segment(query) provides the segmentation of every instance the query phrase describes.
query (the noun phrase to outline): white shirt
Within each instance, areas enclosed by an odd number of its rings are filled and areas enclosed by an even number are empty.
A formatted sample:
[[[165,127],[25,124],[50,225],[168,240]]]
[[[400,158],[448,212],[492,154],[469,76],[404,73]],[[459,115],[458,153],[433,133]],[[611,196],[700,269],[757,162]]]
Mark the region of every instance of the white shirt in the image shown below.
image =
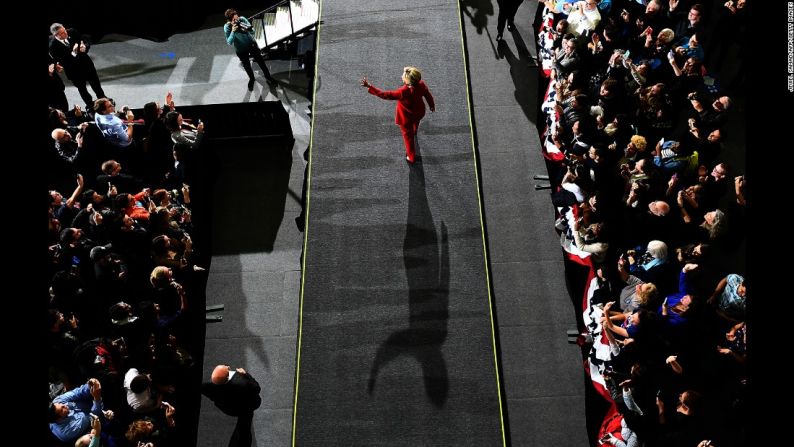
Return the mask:
[[[135,377],[141,373],[135,368],[130,368],[125,375],[123,385],[126,391],[127,398],[127,402],[134,412],[141,413],[151,411],[157,408],[157,400],[154,399],[149,388],[140,393],[135,393],[131,391],[130,384]]]
[[[594,30],[600,21],[601,17],[600,13],[597,7],[587,11],[586,5],[582,5],[582,13],[580,13],[578,8],[570,13],[567,19],[569,23],[569,29],[572,34],[578,36],[589,30]],[[581,4],[585,2],[577,2]]]
[[[55,36],[56,40],[57,40],[69,48],[70,44],[67,37],[67,39],[60,39],[56,37]],[[77,55],[78,54],[74,51],[71,52],[71,53],[73,57],[76,57]]]

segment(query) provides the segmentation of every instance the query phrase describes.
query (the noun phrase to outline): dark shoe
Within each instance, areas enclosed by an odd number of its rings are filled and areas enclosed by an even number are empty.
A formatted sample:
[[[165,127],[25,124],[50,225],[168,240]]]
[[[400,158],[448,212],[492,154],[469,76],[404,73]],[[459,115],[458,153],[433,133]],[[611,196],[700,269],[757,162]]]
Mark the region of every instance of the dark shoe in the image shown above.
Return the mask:
[[[496,40],[499,41],[503,40],[503,36],[502,33],[498,33],[496,37]]]
[[[513,23],[508,23],[507,26],[507,30],[512,32],[513,31],[515,30],[515,27]]]
[[[249,79],[247,87],[249,91],[253,91],[254,83],[255,83],[255,79]]]
[[[300,232],[304,232],[305,219],[305,215],[300,215],[295,218],[295,222],[297,227]]]

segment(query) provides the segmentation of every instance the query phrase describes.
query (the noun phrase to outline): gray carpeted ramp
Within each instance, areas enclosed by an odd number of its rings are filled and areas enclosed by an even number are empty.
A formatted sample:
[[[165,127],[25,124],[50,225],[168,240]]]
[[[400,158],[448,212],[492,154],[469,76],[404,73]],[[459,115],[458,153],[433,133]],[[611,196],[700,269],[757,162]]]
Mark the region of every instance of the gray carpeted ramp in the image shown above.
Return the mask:
[[[578,296],[579,306],[572,306],[566,290],[565,271],[559,240],[554,228],[554,210],[548,190],[535,190],[533,186],[533,174],[547,174],[535,125],[538,111],[538,75],[532,19],[537,8],[544,4],[534,1],[524,1],[517,12],[514,31],[505,30],[503,41],[495,41],[499,6],[496,0],[468,0],[463,2],[466,45],[469,63],[473,108],[479,150],[484,209],[488,234],[490,268],[498,327],[503,390],[510,443],[515,446],[563,446],[578,447],[588,445],[585,417],[585,387],[581,351],[577,345],[566,343],[566,330],[576,328],[576,314],[581,312],[581,295]]]
[[[308,222],[306,232],[293,444],[303,446],[362,445],[468,445],[485,446],[504,445],[504,440],[492,322],[458,8],[455,0],[434,0],[421,5],[403,0],[362,2],[347,0],[322,3],[310,171]],[[357,82],[365,74],[378,88],[398,88],[403,66],[418,66],[436,99],[437,111],[426,116],[419,129],[420,163],[407,166],[400,130],[394,123],[394,103],[371,96]]]

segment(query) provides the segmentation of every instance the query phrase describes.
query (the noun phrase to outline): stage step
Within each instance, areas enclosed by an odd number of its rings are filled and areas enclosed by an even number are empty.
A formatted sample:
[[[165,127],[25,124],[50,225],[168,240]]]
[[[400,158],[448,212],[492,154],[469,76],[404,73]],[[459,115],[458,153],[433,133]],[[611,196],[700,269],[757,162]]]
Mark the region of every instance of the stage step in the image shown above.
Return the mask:
[[[291,40],[317,25],[319,17],[319,0],[286,0],[250,17],[252,23],[255,39],[260,49],[265,50],[285,41]]]

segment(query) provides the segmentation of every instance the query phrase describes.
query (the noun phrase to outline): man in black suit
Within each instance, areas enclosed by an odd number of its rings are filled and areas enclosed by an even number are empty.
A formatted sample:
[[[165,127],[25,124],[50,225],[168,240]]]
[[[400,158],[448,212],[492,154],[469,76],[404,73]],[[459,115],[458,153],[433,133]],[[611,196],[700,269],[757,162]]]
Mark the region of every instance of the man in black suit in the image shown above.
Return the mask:
[[[257,381],[242,368],[232,369],[227,365],[217,365],[213,371],[211,378],[211,383],[203,383],[202,388],[202,393],[215,403],[218,408],[224,413],[238,418],[235,428],[229,443],[229,447],[241,446],[250,447],[252,443],[252,426],[253,412],[261,405],[260,386]]]
[[[502,40],[504,28],[506,22],[508,31],[515,31],[514,19],[518,9],[523,0],[496,0],[499,6],[499,10],[497,22],[497,40]]]
[[[82,35],[73,29],[67,31],[61,23],[53,23],[50,28],[51,34],[49,45],[49,52],[51,57],[62,66],[66,75],[78,89],[81,97],[85,102],[87,112],[93,110],[94,101],[85,84],[90,84],[98,99],[106,97],[101,85],[93,62],[87,53],[91,45],[87,35]]]

